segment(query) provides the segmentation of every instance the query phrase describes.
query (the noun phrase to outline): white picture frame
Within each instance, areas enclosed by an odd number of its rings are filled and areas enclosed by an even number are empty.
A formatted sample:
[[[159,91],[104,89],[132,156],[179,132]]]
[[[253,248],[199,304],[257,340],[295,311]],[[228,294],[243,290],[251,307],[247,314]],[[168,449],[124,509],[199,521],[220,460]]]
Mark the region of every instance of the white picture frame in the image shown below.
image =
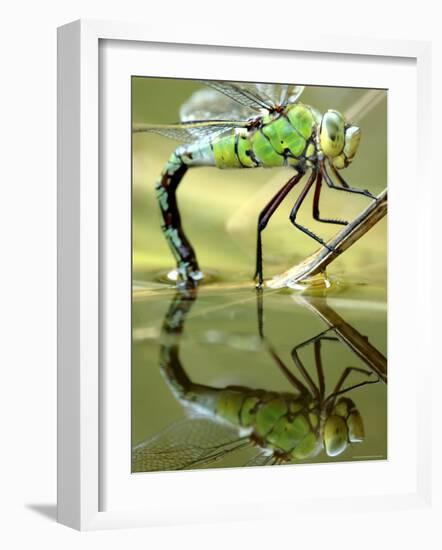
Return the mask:
[[[107,226],[100,223],[100,215],[103,211],[103,191],[100,179],[100,85],[100,48],[106,41],[124,45],[126,50],[141,44],[165,44],[172,50],[199,48],[209,56],[214,47],[228,48],[231,64],[243,52],[301,52],[315,56],[327,55],[342,59],[376,58],[392,64],[406,60],[416,69],[417,98],[412,107],[418,116],[416,155],[409,161],[420,168],[420,181],[430,181],[424,175],[430,164],[424,138],[429,134],[430,108],[428,83],[430,79],[430,44],[423,42],[376,40],[342,36],[322,38],[297,33],[295,37],[282,36],[263,51],[263,44],[248,36],[239,42],[232,43],[222,37],[200,38],[191,44],[184,31],[170,36],[142,25],[93,21],[76,21],[60,28],[58,35],[58,316],[58,522],[81,530],[223,520],[259,518],[266,515],[262,505],[266,497],[291,503],[291,512],[326,509],[333,500],[327,491],[314,490],[314,498],[291,499],[277,491],[249,502],[246,509],[240,498],[230,505],[221,498],[214,510],[197,499],[185,508],[182,502],[172,509],[160,505],[128,506],[130,494],[115,503],[109,509],[103,506],[102,485],[114,466],[103,467],[103,452],[108,447],[103,442],[102,417],[106,410],[102,404],[111,388],[102,386],[103,360],[101,341],[105,319],[103,304],[109,298],[103,280],[107,263],[103,261],[103,233]],[[430,431],[425,419],[429,417],[430,403],[424,392],[429,383],[432,360],[425,345],[431,336],[430,315],[424,315],[418,325],[423,339],[413,345],[408,361],[409,373],[413,358],[427,354],[419,381],[411,384],[416,394],[416,408],[411,407],[410,420],[416,424],[412,465],[414,474],[412,488],[382,493],[353,494],[350,485],[344,494],[336,496],[341,513],[356,508],[362,511],[428,507],[431,498]],[[409,307],[415,322],[418,311],[429,312],[431,307],[431,247],[430,214],[426,205],[431,204],[431,185],[422,185],[417,216],[420,221],[418,240],[427,244],[419,248],[418,270],[421,287]],[[144,481],[159,490],[163,484],[168,495],[178,483],[203,486],[218,474],[207,472],[198,479],[192,471],[176,474],[159,474]],[[272,474],[282,487],[287,481],[291,468],[271,468]],[[226,476],[240,484],[238,470],[220,472],[219,483],[225,483]],[[389,238],[397,239],[402,220],[396,218]],[[398,279],[398,269],[390,269],[390,281]],[[398,200],[393,183],[390,201]],[[404,199],[403,210],[413,206]],[[392,316],[390,322],[400,323],[398,316]],[[397,361],[396,350],[388,360]],[[401,254],[399,249],[395,254],[397,264]],[[243,474],[252,485],[253,481],[249,474]],[[254,468],[255,475],[265,475]],[[214,72],[212,78],[223,78]]]

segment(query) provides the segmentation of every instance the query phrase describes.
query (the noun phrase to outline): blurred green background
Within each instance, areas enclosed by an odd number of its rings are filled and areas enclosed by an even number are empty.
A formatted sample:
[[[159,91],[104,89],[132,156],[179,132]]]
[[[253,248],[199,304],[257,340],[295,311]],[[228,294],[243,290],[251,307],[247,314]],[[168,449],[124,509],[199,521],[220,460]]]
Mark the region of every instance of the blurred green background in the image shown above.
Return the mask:
[[[257,331],[256,302],[252,277],[255,263],[256,225],[259,212],[292,174],[288,169],[219,170],[215,168],[196,168],[188,171],[179,187],[178,198],[184,228],[196,251],[202,270],[216,275],[216,282],[202,287],[185,326],[180,346],[183,365],[194,382],[223,387],[229,384],[280,391],[292,391],[269,356],[261,348]],[[162,323],[175,292],[173,284],[164,282],[164,274],[176,267],[160,228],[160,217],[153,187],[169,155],[178,144],[159,135],[137,134],[133,138],[133,329],[132,366],[132,442],[136,444],[159,433],[173,422],[186,417],[186,408],[174,398],[158,370]],[[386,354],[387,338],[386,282],[387,278],[387,222],[385,218],[357,243],[331,264],[328,271],[333,283],[328,291],[320,291],[346,321],[367,337],[381,353]],[[356,121],[362,128],[361,144],[353,164],[342,173],[350,184],[378,194],[387,186],[387,95],[385,91],[376,107]],[[265,290],[265,334],[288,364],[292,364],[290,354],[293,347],[328,327],[317,316],[296,302],[296,291],[271,291]],[[179,120],[179,107],[201,84],[193,81],[132,77],[132,101],[133,123],[171,123]],[[300,190],[295,188],[275,214],[263,235],[264,275],[268,278],[287,269],[317,249],[317,243],[294,228],[287,217]],[[362,414],[366,429],[366,440],[332,460],[323,453],[312,461],[342,460],[387,457],[387,388],[380,383],[355,390],[351,396]],[[367,90],[308,86],[300,99],[322,111],[332,108],[345,113],[362,99]],[[366,198],[333,191],[324,186],[321,198],[322,216],[350,220],[369,203]],[[324,363],[327,387],[332,387],[346,366],[365,366],[342,342],[324,345]],[[304,202],[298,220],[326,239],[336,232],[336,227],[318,223],[311,218],[311,197]],[[214,466],[241,466],[244,462],[244,456],[230,456]],[[311,351],[306,350],[304,356],[308,369],[315,369]],[[361,378],[353,374],[348,383],[357,383]]]

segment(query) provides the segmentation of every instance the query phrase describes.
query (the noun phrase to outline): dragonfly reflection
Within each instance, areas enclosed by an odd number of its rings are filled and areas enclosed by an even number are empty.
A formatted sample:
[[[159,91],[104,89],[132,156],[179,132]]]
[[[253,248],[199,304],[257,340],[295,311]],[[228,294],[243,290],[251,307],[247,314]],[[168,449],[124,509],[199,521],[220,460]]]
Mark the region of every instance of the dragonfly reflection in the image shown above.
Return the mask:
[[[291,353],[293,364],[289,369],[265,335],[263,324],[262,294],[258,292],[258,327],[263,349],[268,353],[289,384],[291,391],[279,392],[232,385],[220,388],[196,383],[190,379],[180,359],[180,342],[187,317],[197,297],[197,288],[178,289],[165,318],[162,329],[160,368],[173,395],[190,411],[190,416],[173,424],[153,437],[135,446],[132,455],[132,472],[179,470],[198,468],[218,461],[231,454],[247,448],[252,450],[254,456],[245,460],[244,466],[294,463],[312,458],[324,452],[332,458],[342,454],[349,445],[361,442],[364,438],[363,420],[354,402],[349,396],[353,389],[386,380],[385,358],[360,335],[328,306],[316,311],[327,321],[327,315],[333,317],[337,325],[330,324],[329,328],[294,347]],[[345,367],[331,391],[327,391],[321,349],[323,341],[339,341],[344,343],[363,360],[369,368]],[[300,357],[300,349],[312,347],[316,374],[311,376]],[[348,377],[352,372],[361,377],[358,383],[348,385]],[[359,336],[363,344],[353,345]]]

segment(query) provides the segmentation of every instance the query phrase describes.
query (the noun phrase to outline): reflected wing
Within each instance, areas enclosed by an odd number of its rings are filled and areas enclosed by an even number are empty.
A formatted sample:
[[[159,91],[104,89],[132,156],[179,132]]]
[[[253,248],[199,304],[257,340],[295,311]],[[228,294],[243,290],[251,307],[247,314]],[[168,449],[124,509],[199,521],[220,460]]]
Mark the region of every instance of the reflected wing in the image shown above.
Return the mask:
[[[206,417],[195,417],[176,422],[155,436],[135,446],[132,453],[132,472],[162,471],[179,470],[197,468],[218,461],[228,454],[251,445],[249,437],[239,437],[238,432],[235,428],[219,424]]]
[[[141,133],[145,132],[159,134],[164,136],[184,143],[188,143],[204,139],[210,139],[238,128],[247,126],[245,122],[230,120],[197,120],[199,121],[177,123],[168,125],[157,124],[151,125],[142,124],[133,126],[133,133]]]
[[[244,466],[249,467],[259,466],[263,466],[275,464],[275,457],[271,454],[267,454],[263,452],[260,452],[257,454],[244,465]]]

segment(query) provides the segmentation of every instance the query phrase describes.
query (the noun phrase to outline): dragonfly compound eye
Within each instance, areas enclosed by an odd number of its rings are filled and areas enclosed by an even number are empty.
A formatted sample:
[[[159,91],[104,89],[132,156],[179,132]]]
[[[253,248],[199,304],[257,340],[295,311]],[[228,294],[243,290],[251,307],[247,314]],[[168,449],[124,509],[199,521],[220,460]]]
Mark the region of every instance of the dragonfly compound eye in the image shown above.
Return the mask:
[[[365,436],[364,427],[361,415],[355,408],[349,415],[347,419],[347,423],[349,434],[349,440],[351,443],[362,442]]]
[[[348,126],[345,131],[344,146],[342,153],[333,159],[333,164],[335,168],[340,169],[347,167],[352,161],[357,151],[360,142],[361,132],[359,127],[355,126]]]
[[[333,457],[339,455],[347,448],[348,442],[348,429],[344,418],[337,415],[330,415],[325,422],[323,438],[327,455]]]
[[[333,410],[333,414],[344,418],[347,426],[349,442],[354,443],[363,441],[365,436],[363,422],[362,418],[353,401],[346,397],[341,397],[336,404]]]
[[[321,122],[320,135],[320,142],[321,148],[325,155],[330,158],[334,158],[338,156],[342,153],[344,147],[345,133],[345,122],[343,117],[338,111],[329,110],[324,115]]]

